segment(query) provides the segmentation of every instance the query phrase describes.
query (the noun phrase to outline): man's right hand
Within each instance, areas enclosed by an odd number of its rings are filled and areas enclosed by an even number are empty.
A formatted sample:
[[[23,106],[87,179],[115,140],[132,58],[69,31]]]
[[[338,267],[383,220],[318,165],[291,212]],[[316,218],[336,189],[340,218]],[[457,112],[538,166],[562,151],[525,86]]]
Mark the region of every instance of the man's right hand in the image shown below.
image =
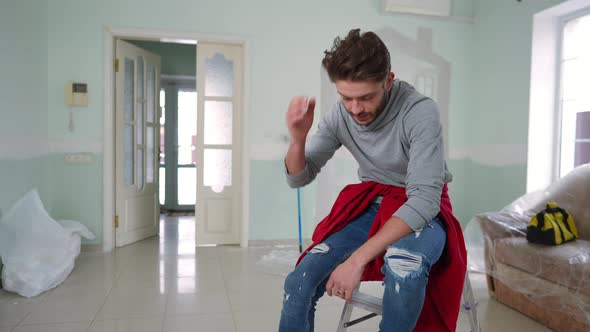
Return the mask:
[[[286,121],[291,137],[291,143],[301,144],[305,143],[306,137],[313,123],[315,103],[315,98],[310,98],[308,104],[308,98],[299,96],[301,97],[296,97],[291,100],[286,116]]]

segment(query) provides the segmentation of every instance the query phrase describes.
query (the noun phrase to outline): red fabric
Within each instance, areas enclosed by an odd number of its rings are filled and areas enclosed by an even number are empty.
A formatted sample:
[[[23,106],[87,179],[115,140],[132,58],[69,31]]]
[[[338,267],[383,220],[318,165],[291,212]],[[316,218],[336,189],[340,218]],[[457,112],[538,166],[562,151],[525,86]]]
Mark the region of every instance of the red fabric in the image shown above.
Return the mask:
[[[460,224],[453,214],[446,184],[442,192],[439,216],[445,222],[447,239],[445,248],[439,261],[432,267],[429,277],[424,305],[418,321],[414,331],[420,332],[455,331],[460,307],[466,269],[466,252],[464,240]],[[372,181],[346,186],[339,195],[329,215],[318,224],[312,236],[313,243],[299,258],[297,265],[308,250],[320,243],[330,235],[336,233],[368,207],[372,199],[378,196],[383,196],[383,201],[370,231],[369,237],[374,235],[407,199],[404,188],[380,184]],[[380,272],[384,262],[384,253],[367,265],[362,277],[363,281],[384,280],[384,275]]]

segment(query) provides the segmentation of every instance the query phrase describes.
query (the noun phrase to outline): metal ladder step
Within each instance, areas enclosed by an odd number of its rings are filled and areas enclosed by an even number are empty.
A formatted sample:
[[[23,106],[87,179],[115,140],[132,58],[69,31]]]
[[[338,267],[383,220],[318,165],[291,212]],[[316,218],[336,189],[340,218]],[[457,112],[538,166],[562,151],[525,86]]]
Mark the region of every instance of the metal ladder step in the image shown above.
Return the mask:
[[[374,313],[378,315],[382,315],[382,298],[371,295],[365,293],[361,293],[355,290],[352,295],[352,305],[355,307],[361,308],[369,312]]]

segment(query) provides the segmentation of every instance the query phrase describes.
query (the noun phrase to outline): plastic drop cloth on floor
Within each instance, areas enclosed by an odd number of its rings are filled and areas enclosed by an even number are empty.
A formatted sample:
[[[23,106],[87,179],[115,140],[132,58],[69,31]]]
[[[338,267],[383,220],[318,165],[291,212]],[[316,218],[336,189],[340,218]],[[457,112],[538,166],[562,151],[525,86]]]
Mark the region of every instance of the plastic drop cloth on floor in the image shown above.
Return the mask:
[[[42,203],[37,190],[32,190],[19,200],[0,220],[0,256],[4,265],[1,274],[3,288],[8,291],[14,292],[26,297],[36,296],[61,284],[73,270],[76,257],[80,254],[81,236],[90,239],[96,238],[85,226],[78,222],[69,220],[56,221],[49,216]]]
[[[300,254],[298,250],[291,250],[284,248],[280,248],[278,249],[274,249],[268,253],[262,256],[262,258],[257,262],[257,266],[262,272],[273,275],[285,276],[289,274],[295,267],[295,265]]]
[[[503,292],[506,297],[514,295],[513,299],[507,299],[517,304],[521,295],[540,307],[556,310],[590,327],[590,163],[575,169],[570,173],[543,190],[522,196],[500,211],[480,214],[470,221],[464,232],[469,257],[468,264],[469,270],[488,274],[488,286],[499,296],[498,291]],[[526,238],[526,228],[532,217],[542,210],[548,201],[553,201],[572,214],[579,233],[579,239],[556,246],[542,245],[529,243]]]

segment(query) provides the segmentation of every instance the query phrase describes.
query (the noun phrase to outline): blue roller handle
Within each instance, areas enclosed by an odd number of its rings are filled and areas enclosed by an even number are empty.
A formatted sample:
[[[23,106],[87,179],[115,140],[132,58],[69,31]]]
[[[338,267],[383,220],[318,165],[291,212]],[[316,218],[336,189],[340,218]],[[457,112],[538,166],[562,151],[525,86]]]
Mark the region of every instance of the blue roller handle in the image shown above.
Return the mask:
[[[302,253],[302,231],[301,212],[301,205],[300,190],[301,189],[297,188],[297,199],[298,217],[298,221],[299,241],[299,252]]]

